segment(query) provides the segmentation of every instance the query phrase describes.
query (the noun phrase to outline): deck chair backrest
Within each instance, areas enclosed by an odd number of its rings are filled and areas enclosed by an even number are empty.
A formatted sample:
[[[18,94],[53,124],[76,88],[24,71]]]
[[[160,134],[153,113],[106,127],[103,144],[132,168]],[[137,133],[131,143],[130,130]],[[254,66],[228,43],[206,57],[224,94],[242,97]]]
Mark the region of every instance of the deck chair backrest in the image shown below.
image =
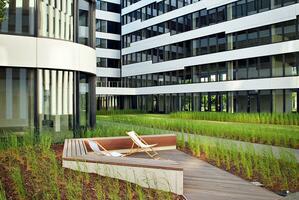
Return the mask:
[[[101,150],[96,142],[92,140],[88,140],[89,145],[92,150],[96,153],[100,153],[104,155],[107,155],[106,152],[105,152]]]
[[[129,131],[131,132],[127,132],[127,133],[131,138],[134,142],[135,144],[142,148],[145,148],[146,146],[146,144],[145,144],[141,141],[137,135],[138,134],[134,131]]]

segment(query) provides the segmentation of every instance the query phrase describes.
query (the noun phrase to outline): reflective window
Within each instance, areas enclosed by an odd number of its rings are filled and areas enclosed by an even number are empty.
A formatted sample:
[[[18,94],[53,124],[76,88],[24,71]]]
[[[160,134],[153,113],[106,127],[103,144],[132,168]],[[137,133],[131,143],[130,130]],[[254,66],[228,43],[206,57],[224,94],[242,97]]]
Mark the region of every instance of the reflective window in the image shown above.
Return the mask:
[[[34,71],[29,69],[21,68],[10,68],[0,67],[0,111],[0,130],[15,131],[21,131],[32,130],[34,125]]]
[[[8,4],[4,7],[4,12],[5,14],[4,18],[5,20],[1,23],[0,21],[0,32],[5,33],[15,34],[28,35],[34,35],[35,28],[35,0],[27,0],[23,2],[18,0],[10,0]],[[45,16],[48,12],[46,11],[44,12]],[[41,1],[41,4],[43,4],[43,1]]]

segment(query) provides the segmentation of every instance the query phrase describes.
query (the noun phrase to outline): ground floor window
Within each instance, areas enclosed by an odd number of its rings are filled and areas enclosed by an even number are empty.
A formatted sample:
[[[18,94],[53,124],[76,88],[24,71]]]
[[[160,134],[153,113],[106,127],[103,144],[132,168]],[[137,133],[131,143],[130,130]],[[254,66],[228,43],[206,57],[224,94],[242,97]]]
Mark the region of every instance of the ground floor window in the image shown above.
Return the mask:
[[[25,131],[33,128],[34,124],[34,115],[33,111],[34,105],[34,70],[29,69],[9,68],[2,68],[1,66],[0,71],[0,130],[15,131]]]
[[[56,134],[54,138],[58,140],[64,138],[68,138],[73,137],[76,130],[86,127],[91,126],[90,122],[92,101],[93,97],[91,95],[90,89],[94,89],[95,85],[91,84],[92,76],[84,73],[79,72],[58,70],[38,69],[16,68],[10,68],[0,67],[0,130],[18,132],[33,131],[37,133],[45,133]]]
[[[131,96],[127,96],[120,99],[115,96],[111,96],[104,98],[104,103],[109,99],[118,99],[117,104],[123,106],[111,106],[114,104],[107,103],[99,109],[134,109],[136,108],[145,112],[162,113],[166,113],[180,111],[190,111],[213,112],[234,112],[257,113],[292,113],[299,112],[298,104],[299,100],[299,89],[286,89],[282,90],[257,90],[243,91],[221,92],[202,93],[160,94],[151,95]]]

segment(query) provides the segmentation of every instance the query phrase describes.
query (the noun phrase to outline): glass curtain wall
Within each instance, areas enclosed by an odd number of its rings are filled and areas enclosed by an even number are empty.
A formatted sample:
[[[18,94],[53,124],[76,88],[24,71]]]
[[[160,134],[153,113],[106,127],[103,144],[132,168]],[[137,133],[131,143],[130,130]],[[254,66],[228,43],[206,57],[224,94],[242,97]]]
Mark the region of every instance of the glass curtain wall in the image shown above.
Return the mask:
[[[73,10],[74,4],[74,0],[53,1],[45,0],[39,0],[39,15],[38,28],[39,26],[38,36],[45,37],[60,39],[64,40],[73,41],[74,39],[73,34],[74,36],[74,14]],[[19,0],[17,1],[23,1]]]
[[[81,45],[82,44],[89,46],[94,47],[94,43],[95,39],[93,38],[94,36],[94,30],[95,24],[94,15],[95,15],[93,10],[92,7],[95,6],[95,2],[94,4],[87,0],[78,0],[78,41]]]
[[[6,13],[5,20],[1,23],[0,24],[0,32],[3,33],[13,34],[20,35],[30,35],[30,36],[34,35],[35,31],[35,8],[36,10],[35,0],[10,0],[8,4],[6,6],[4,12]]]
[[[10,68],[0,67],[0,124],[0,130],[15,131],[24,131],[33,129],[34,125],[34,70],[22,68]]]
[[[67,134],[67,136],[72,137],[74,110],[74,72],[69,71],[53,70],[45,70],[39,69],[37,74],[38,104],[39,128],[41,132],[62,133]]]

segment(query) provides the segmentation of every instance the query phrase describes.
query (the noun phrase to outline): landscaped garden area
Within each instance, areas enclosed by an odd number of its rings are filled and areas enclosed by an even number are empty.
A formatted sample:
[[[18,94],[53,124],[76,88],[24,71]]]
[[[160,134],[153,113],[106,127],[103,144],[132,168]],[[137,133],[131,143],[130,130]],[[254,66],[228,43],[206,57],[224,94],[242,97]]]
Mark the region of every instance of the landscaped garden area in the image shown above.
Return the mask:
[[[285,191],[299,192],[299,167],[298,162],[299,136],[298,115],[292,114],[288,115],[248,114],[206,113],[189,113],[155,114],[146,114],[135,111],[100,112],[97,117],[97,129],[84,132],[81,137],[87,138],[96,137],[126,136],[125,131],[135,130],[139,135],[150,135],[172,133],[177,134],[177,147],[184,152],[251,182],[259,182],[268,189],[277,193],[281,193]],[[150,189],[146,189],[131,183],[94,174],[85,173],[62,168],[61,163],[63,140],[53,145],[51,134],[43,134],[38,138],[31,134],[20,136],[11,134],[0,141],[0,199],[108,199],[174,199],[181,198],[171,193]]]
[[[97,175],[85,173],[63,168],[61,164],[62,150],[63,144],[51,144],[52,138],[47,135],[41,137],[39,142],[34,141],[34,136],[29,134],[24,137],[9,136],[5,140],[1,142],[0,151],[0,199],[50,199],[69,199],[73,200],[80,199],[109,199],[113,200],[132,199],[137,199],[141,200],[146,199],[181,199],[176,195],[166,192],[150,189],[146,189],[131,183]]]
[[[215,113],[173,113],[168,115],[160,114],[147,114],[127,112],[111,112],[98,115],[99,126],[97,130],[90,134],[93,136],[106,136],[108,132],[117,135],[124,132],[129,129],[134,129],[140,133],[147,134],[176,133],[178,134],[177,146],[183,151],[191,154],[216,166],[236,175],[253,182],[260,182],[268,189],[278,193],[287,190],[293,192],[299,191],[299,170],[298,159],[296,156],[296,151],[299,147],[299,127],[297,125],[298,114],[292,114],[287,115],[277,114],[239,114]]]

